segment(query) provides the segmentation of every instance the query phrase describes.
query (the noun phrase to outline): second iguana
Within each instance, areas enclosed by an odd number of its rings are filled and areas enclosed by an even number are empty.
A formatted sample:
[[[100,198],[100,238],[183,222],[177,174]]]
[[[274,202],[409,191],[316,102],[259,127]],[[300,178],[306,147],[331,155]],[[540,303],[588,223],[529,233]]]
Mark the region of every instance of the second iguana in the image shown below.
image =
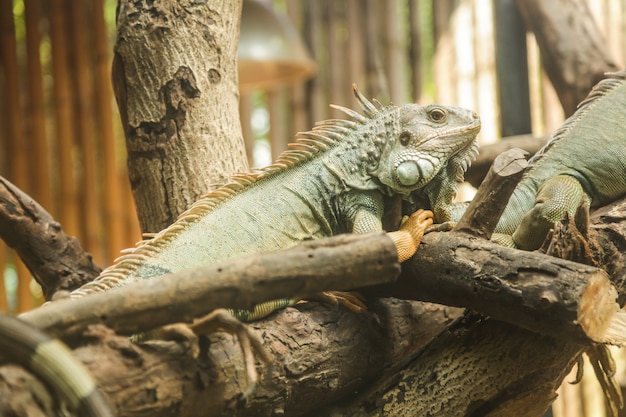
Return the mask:
[[[497,225],[492,240],[505,245],[527,250],[538,249],[555,222],[562,220],[566,214],[573,218],[580,204],[590,208],[600,207],[616,200],[626,194],[626,135],[623,130],[626,123],[626,70],[610,74],[595,86],[573,115],[567,119],[561,127],[555,131],[548,143],[529,160],[529,166],[520,182],[516,187]]]

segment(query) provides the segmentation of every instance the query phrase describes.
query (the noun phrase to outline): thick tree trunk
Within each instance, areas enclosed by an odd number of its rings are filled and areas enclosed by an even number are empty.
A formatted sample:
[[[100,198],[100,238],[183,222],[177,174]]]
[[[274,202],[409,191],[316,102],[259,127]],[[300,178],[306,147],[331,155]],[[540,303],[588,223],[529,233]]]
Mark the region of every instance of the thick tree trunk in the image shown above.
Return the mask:
[[[534,0],[517,0],[517,4],[522,14],[527,28],[533,32],[539,46],[545,70],[556,90],[566,115],[573,115],[577,106],[587,95],[592,86],[605,77],[603,73],[619,70],[606,46],[606,42],[593,19],[585,0],[554,0],[550,1]]]
[[[114,50],[113,79],[115,92],[126,136],[129,174],[142,231],[157,232],[170,224],[201,195],[208,191],[216,184],[223,184],[231,173],[248,171],[238,115],[237,54],[241,1],[228,0],[192,3],[162,0],[151,2],[120,1],[117,19],[117,38]]]

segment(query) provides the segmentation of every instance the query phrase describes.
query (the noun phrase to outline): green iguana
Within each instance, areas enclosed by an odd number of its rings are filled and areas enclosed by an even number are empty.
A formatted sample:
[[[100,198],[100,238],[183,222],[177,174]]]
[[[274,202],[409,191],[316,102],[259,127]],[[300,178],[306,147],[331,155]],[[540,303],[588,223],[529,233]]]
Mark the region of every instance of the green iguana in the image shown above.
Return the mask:
[[[348,114],[353,120],[332,119],[321,122],[311,131],[298,134],[296,142],[279,157],[278,161],[257,173],[235,175],[231,183],[209,194],[195,203],[170,226],[122,256],[93,281],[72,292],[69,297],[74,298],[124,285],[129,282],[158,276],[188,268],[249,254],[284,249],[308,239],[315,239],[345,233],[364,233],[382,229],[383,200],[385,196],[401,195],[407,198],[414,192],[430,202],[429,206],[438,218],[449,220],[450,205],[465,171],[477,153],[476,136],[480,129],[480,121],[476,113],[462,108],[434,105],[421,106],[416,104],[382,106],[377,100],[368,101],[353,84],[353,90],[364,114],[339,106],[331,106]],[[433,221],[430,212],[418,211],[396,231],[388,233],[397,246],[400,262],[414,255],[425,228]]]
[[[538,249],[555,222],[562,220],[566,214],[573,217],[581,203],[591,208],[600,207],[626,195],[626,136],[623,132],[626,121],[626,70],[609,74],[595,86],[573,115],[553,134],[549,142],[529,160],[529,166],[522,179],[515,189],[496,227],[493,240],[502,244],[528,250]]]
[[[69,298],[78,298],[137,281],[245,255],[287,248],[305,240],[322,238],[344,233],[365,233],[382,229],[383,201],[385,197],[399,195],[407,199],[414,192],[427,202],[438,217],[447,220],[450,215],[450,205],[465,171],[477,152],[476,136],[480,129],[480,121],[476,113],[462,108],[434,105],[422,106],[415,104],[382,106],[376,99],[370,102],[353,86],[354,93],[363,110],[363,114],[338,106],[332,106],[348,114],[353,120],[332,119],[321,122],[311,131],[297,134],[297,141],[272,164],[256,173],[235,175],[231,182],[197,201],[170,226],[129,250],[92,282],[70,293]],[[176,327],[175,332],[202,334],[217,328],[237,334],[243,348],[250,393],[257,379],[249,346],[266,356],[255,335],[242,331],[240,322],[218,310],[185,328]],[[425,229],[432,224],[433,212],[419,209],[405,221],[398,230],[389,233],[397,249],[400,262],[410,258],[417,250]],[[252,313],[242,315],[244,320],[257,319],[283,306],[293,304],[293,300],[277,300],[256,307]]]

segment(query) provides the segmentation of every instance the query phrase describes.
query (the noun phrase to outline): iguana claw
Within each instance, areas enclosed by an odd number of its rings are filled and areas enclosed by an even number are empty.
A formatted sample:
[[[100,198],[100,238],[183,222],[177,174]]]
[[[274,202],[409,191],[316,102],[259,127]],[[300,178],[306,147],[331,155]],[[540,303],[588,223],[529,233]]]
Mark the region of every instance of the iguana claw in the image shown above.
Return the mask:
[[[419,209],[410,216],[405,216],[398,231],[388,233],[394,242],[398,253],[398,261],[403,262],[412,257],[417,250],[427,228],[432,225],[434,216],[432,211],[428,210]]]
[[[259,375],[255,366],[255,357],[258,357],[265,366],[271,366],[271,358],[262,343],[257,334],[251,331],[249,327],[235,318],[225,309],[217,309],[205,316],[196,320],[191,325],[181,324],[176,324],[165,326],[159,331],[159,339],[179,340],[183,339],[188,342],[191,346],[194,356],[198,355],[199,349],[197,340],[197,336],[212,333],[218,331],[224,331],[237,337],[241,347],[248,382],[247,387],[243,393],[243,398],[247,398],[254,390],[259,379]]]

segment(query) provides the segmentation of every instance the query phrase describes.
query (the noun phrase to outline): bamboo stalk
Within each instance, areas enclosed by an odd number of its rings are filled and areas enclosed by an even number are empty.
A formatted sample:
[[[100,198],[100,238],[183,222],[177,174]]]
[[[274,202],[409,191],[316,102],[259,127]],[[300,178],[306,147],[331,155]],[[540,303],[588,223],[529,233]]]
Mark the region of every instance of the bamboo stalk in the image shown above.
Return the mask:
[[[7,313],[9,312],[8,299],[8,295],[6,289],[4,277],[6,267],[7,253],[7,248],[4,243],[0,242],[0,311]]]
[[[124,219],[125,207],[120,204],[122,194],[119,171],[116,156],[116,140],[113,129],[112,88],[111,87],[109,51],[107,31],[105,24],[103,0],[92,0],[93,15],[91,20],[93,25],[95,49],[95,69],[94,73],[95,81],[95,89],[96,123],[98,127],[100,146],[102,150],[103,180],[103,204],[107,246],[106,257],[107,263],[112,262],[124,245]]]
[[[410,41],[409,50],[409,60],[412,91],[412,98],[414,102],[419,102],[422,95],[422,88],[423,78],[421,60],[422,62],[422,57],[420,27],[420,23],[419,0],[409,0],[409,37]]]
[[[255,139],[251,124],[251,117],[252,103],[249,91],[244,93],[240,93],[239,108],[240,120],[246,151],[249,166],[255,168],[253,150],[254,152],[254,145]]]
[[[325,12],[328,25],[328,48],[329,60],[328,67],[330,92],[329,97],[330,103],[346,106],[350,106],[353,101],[349,82],[347,76],[345,57],[348,56],[348,52],[345,39],[342,39],[341,32],[341,27],[345,20],[345,13],[340,6],[345,6],[343,2],[341,3],[330,1],[327,6]]]
[[[58,0],[52,0],[49,4],[50,35],[52,51],[52,74],[54,79],[53,88],[53,104],[55,111],[55,137],[57,145],[56,149],[59,171],[59,199],[57,203],[60,210],[57,216],[67,234],[75,237],[79,232],[79,215],[72,152],[74,145],[74,135],[72,131],[71,87],[69,79],[70,75],[67,60],[67,51],[68,43],[65,31],[66,25],[64,1]]]
[[[42,68],[39,50],[41,42],[41,35],[39,29],[41,18],[40,4],[38,0],[24,0],[25,9],[27,66],[27,93],[28,103],[27,108],[29,122],[32,158],[33,163],[29,164],[33,180],[33,197],[46,209],[50,212],[53,208],[52,185],[50,179],[50,165],[47,141]]]
[[[432,3],[434,41],[435,45],[435,53],[433,58],[434,74],[434,81],[436,86],[435,101],[440,102],[452,103],[455,102],[455,93],[456,79],[454,75],[454,69],[456,66],[453,39],[453,28],[450,27],[453,14],[453,5],[451,0],[440,0]]]
[[[400,6],[398,0],[389,0],[384,3],[384,40],[385,50],[383,55],[385,60],[384,68],[387,81],[389,95],[392,102],[401,103],[406,102],[406,83],[405,58],[406,54],[405,45],[405,39],[401,31],[402,25],[401,21],[402,19],[399,8]]]
[[[280,153],[287,149],[287,144],[289,141],[289,136],[286,131],[287,119],[285,116],[285,102],[284,98],[285,94],[285,89],[277,89],[267,93],[268,101],[267,100],[270,120],[270,128],[269,135],[271,150],[272,160],[275,161]]]
[[[363,42],[365,38],[364,27],[363,23],[364,19],[362,0],[347,0],[347,21],[349,41],[348,48],[348,69],[350,82],[360,84],[365,84],[365,58]],[[361,86],[362,91],[369,91],[368,86]]]
[[[291,113],[291,133],[290,137],[296,132],[308,130],[312,124],[306,109],[306,83],[302,82],[295,85],[289,90],[290,94],[291,105],[290,109]],[[304,8],[300,0],[287,0],[287,13],[294,25],[302,35],[304,24]]]
[[[28,166],[27,157],[29,150],[28,142],[23,130],[23,118],[19,87],[20,86],[17,49],[15,33],[14,19],[11,0],[1,0],[0,5],[0,50],[2,66],[4,68],[6,100],[10,103],[7,107],[7,126],[8,138],[7,149],[10,178],[16,185],[24,190],[28,189]],[[29,286],[31,277],[29,272],[15,255],[16,260],[15,264],[18,275],[18,283],[17,294],[19,311],[24,311],[32,308],[34,304]]]
[[[128,232],[125,236],[125,247],[132,247],[136,245],[134,244],[142,239],[142,234],[138,219],[136,206],[129,181],[125,181],[123,188],[123,199],[125,204],[127,215],[125,221],[125,227]],[[114,253],[112,257],[117,258],[120,253]]]
[[[369,89],[370,96],[375,97],[384,102],[389,100],[389,90],[386,79],[383,66],[381,62],[380,50],[378,42],[380,34],[380,6],[379,2],[372,0],[366,0],[364,3],[365,41],[368,46],[366,50],[366,60],[367,82]]]
[[[74,111],[73,124],[80,149],[81,165],[82,171],[79,194],[81,198],[80,214],[82,234],[81,242],[87,251],[92,253],[97,264],[101,262],[103,258],[101,251],[99,221],[102,217],[100,213],[101,204],[98,200],[97,190],[99,185],[97,180],[96,169],[94,137],[95,133],[92,129],[93,123],[93,88],[90,77],[91,68],[88,57],[89,40],[87,28],[85,23],[86,15],[83,1],[69,1],[70,35],[69,40],[73,51],[72,55],[75,77]]]
[[[308,7],[307,16],[307,33],[308,43],[311,48],[314,60],[318,66],[318,75],[308,83],[309,92],[308,105],[311,120],[315,121],[327,119],[329,114],[328,107],[328,100],[325,94],[328,88],[328,60],[325,56],[326,48],[325,36],[327,23],[324,19],[323,14],[323,9],[324,3],[314,1],[306,3]]]

